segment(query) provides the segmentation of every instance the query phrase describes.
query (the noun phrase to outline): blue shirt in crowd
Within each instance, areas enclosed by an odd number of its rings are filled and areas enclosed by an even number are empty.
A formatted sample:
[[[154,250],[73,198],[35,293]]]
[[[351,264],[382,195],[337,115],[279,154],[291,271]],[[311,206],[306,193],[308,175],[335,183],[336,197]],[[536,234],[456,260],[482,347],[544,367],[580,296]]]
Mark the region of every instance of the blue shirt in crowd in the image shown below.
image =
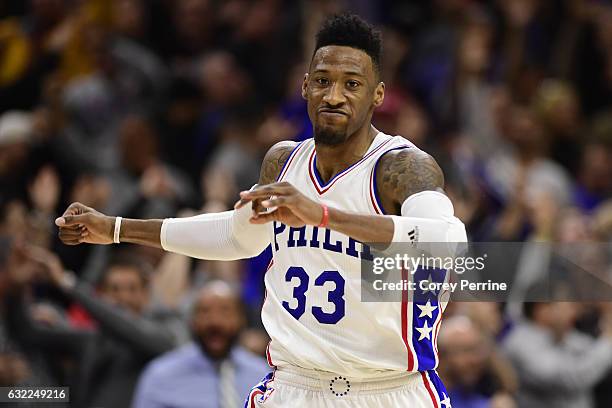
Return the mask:
[[[217,364],[206,356],[198,345],[191,343],[174,351],[167,353],[151,362],[146,368],[141,376],[134,397],[133,408],[218,408],[220,395],[219,390],[219,372]],[[246,398],[251,388],[259,382],[271,369],[263,359],[240,347],[233,347],[229,357],[234,369],[234,378],[237,394],[242,401]]]
[[[490,408],[490,399],[474,391],[469,391],[458,388],[456,389],[448,389],[449,395],[453,408]]]

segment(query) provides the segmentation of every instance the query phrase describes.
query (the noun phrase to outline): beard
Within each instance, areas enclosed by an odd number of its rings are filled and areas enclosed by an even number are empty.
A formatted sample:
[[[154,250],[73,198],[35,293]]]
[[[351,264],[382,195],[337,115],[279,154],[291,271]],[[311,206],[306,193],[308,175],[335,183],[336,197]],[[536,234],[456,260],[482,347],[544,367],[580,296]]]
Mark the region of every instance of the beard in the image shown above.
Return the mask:
[[[233,347],[238,343],[239,337],[238,333],[232,335],[228,334],[224,334],[226,338],[226,342],[222,349],[211,350],[208,346],[206,337],[210,335],[218,335],[223,334],[218,330],[214,330],[207,333],[197,333],[192,330],[191,332],[192,338],[204,353],[206,355],[213,360],[221,360],[227,357],[230,353]]]
[[[335,146],[340,144],[347,140],[347,132],[345,127],[341,128],[335,128],[328,126],[322,126],[315,123],[314,130],[314,138],[315,142],[322,145]]]

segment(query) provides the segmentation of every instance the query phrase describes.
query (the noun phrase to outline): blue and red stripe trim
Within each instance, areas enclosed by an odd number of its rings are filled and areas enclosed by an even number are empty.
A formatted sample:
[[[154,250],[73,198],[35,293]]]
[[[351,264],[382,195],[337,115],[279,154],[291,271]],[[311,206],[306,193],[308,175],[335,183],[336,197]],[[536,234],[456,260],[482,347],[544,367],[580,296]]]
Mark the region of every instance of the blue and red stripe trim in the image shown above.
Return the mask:
[[[275,374],[275,370],[266,375],[261,381],[252,388],[244,404],[244,408],[256,408],[255,400],[258,396],[263,395],[268,391],[268,387],[269,383],[274,381]],[[270,395],[273,391],[275,390],[271,390]]]
[[[373,169],[370,176],[370,197],[373,207],[377,214],[387,215],[387,213],[384,208],[378,194],[377,177],[377,167],[380,160],[384,155],[391,151],[413,147],[410,145],[401,145],[389,149],[384,152],[379,156],[374,164]]]
[[[367,154],[361,159],[333,177],[326,183],[323,183],[316,167],[316,149],[314,149],[309,158],[309,176],[315,188],[319,195],[323,194],[329,190],[335,183],[354,169],[360,164],[379,151],[393,139],[389,138]]]
[[[431,391],[431,395],[433,394],[434,407],[447,408],[451,408],[451,403],[446,389],[436,370],[429,370],[425,372],[422,372],[421,374],[426,384],[429,383]]]
[[[411,373],[414,369],[415,363],[415,358],[414,351],[411,345],[411,341],[408,332],[409,332],[408,323],[408,311],[409,297],[409,293],[407,289],[403,289],[402,293],[401,312],[401,324],[402,340],[406,348],[407,354],[407,371]],[[408,271],[403,267],[401,271],[402,277],[402,281],[407,281],[409,277]]]
[[[274,368],[276,367],[272,360],[271,355],[269,350],[270,346],[272,340],[270,339],[266,347],[266,358],[267,362],[270,367]],[[265,278],[265,274],[270,270],[274,263],[274,258],[272,258],[264,274],[264,280]],[[267,299],[267,290],[265,290],[264,293],[264,298],[262,306],[262,309]]]
[[[432,384],[426,372],[421,371],[420,374],[422,378],[425,387],[432,401],[432,404],[434,408],[440,408],[440,406],[437,398],[432,388]]]
[[[276,180],[276,182],[278,182],[282,181],[288,170],[290,165],[297,153],[300,148],[305,145],[305,140],[300,142],[295,146],[287,160],[283,165],[279,174]]]

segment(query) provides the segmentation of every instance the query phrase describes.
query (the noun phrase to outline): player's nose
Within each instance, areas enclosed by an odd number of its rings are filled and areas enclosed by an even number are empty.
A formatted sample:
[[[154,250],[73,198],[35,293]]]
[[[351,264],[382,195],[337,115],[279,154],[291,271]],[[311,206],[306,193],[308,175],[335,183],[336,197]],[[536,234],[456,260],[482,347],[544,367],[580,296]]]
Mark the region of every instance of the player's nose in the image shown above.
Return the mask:
[[[325,93],[323,97],[323,102],[324,102],[331,107],[337,107],[341,105],[346,102],[346,98],[344,94],[341,86],[337,83],[331,85]]]

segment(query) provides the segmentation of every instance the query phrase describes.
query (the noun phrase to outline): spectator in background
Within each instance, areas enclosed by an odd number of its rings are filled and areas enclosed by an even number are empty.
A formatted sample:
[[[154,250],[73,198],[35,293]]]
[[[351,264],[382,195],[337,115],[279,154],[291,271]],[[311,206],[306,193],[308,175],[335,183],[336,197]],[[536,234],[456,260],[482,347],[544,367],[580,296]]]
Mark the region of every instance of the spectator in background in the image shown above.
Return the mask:
[[[48,363],[54,358],[40,353],[36,353],[29,350],[13,336],[8,326],[10,310],[6,309],[5,299],[15,293],[23,290],[40,270],[39,265],[28,257],[23,245],[5,236],[0,233],[0,386],[5,387],[31,387],[36,386],[45,387],[65,385],[55,369],[59,368]],[[29,401],[13,405],[25,408],[34,406]],[[68,403],[53,403],[58,408],[70,407]]]
[[[563,166],[568,171],[576,173],[584,142],[580,136],[584,132],[580,108],[574,88],[568,83],[552,79],[547,79],[542,82],[534,96],[533,107],[545,130],[549,147],[548,151],[552,159]]]
[[[170,65],[179,70],[184,69],[184,65],[189,64],[192,58],[196,58],[204,52],[212,45],[215,13],[213,2],[209,0],[180,0],[171,2],[165,2],[167,10],[163,10],[172,17],[168,22],[167,35],[159,39],[162,43],[161,52]]]
[[[30,367],[14,348],[5,326],[5,316],[4,305],[0,302],[0,386],[22,385],[26,383],[28,378],[31,374]],[[27,276],[24,271],[15,267],[15,255],[12,249],[12,242],[8,237],[0,235],[0,299],[3,299],[6,294],[18,283],[14,280],[17,275]]]
[[[476,156],[485,161],[490,155],[504,151],[508,148],[501,138],[495,122],[495,106],[494,99],[499,91],[499,85],[495,81],[496,60],[494,52],[494,26],[489,15],[479,7],[473,7],[466,16],[466,20],[461,29],[455,56],[453,77],[449,78],[446,91],[438,96],[436,107],[441,124],[449,129],[457,128],[470,144]]]
[[[560,205],[566,205],[570,203],[571,189],[571,183],[564,169],[546,156],[548,145],[544,127],[539,119],[529,107],[515,106],[510,112],[509,122],[505,136],[512,146],[513,150],[511,155],[501,155],[490,161],[487,169],[490,175],[492,183],[498,188],[502,196],[509,200],[515,183],[519,181],[523,183],[522,190],[518,193],[528,200],[533,200],[536,194],[544,192],[548,194]]]
[[[240,406],[251,386],[269,371],[269,367],[261,357],[257,357],[236,344],[245,323],[245,314],[238,294],[227,283],[214,280],[201,289],[196,298],[191,314],[192,343],[169,353],[151,362],[142,375],[134,398],[134,408],[161,408],[171,406],[177,408],[231,408]]]
[[[65,145],[62,152],[67,162],[75,162],[81,167],[89,170],[112,171],[120,167],[118,152],[117,128],[125,115],[132,112],[147,112],[157,106],[158,98],[162,95],[166,85],[166,71],[160,60],[147,49],[125,38],[115,36],[103,25],[92,22],[82,28],[82,50],[78,50],[92,59],[92,71],[66,82],[62,90],[62,100],[71,126],[60,134],[59,140]]]
[[[612,167],[612,154],[611,141],[608,146],[602,142],[592,142],[583,147],[582,154],[580,160],[580,166],[577,175],[577,184],[574,193],[574,199],[577,205],[584,211],[593,211],[607,197],[609,197],[612,191],[612,178],[608,176]]]
[[[259,125],[259,117],[252,112],[241,112],[228,120],[220,130],[220,134],[222,142],[211,159],[211,163],[204,174],[203,179],[208,180],[216,178],[212,175],[216,172],[224,172],[232,178],[231,183],[238,189],[230,190],[230,194],[224,204],[230,209],[232,199],[237,196],[239,191],[247,190],[257,183],[260,167],[260,161],[262,154],[257,138],[257,129]]]
[[[201,168],[206,161],[209,151],[204,154],[198,154],[196,149],[198,144],[198,130],[200,114],[203,107],[203,96],[197,83],[186,78],[176,77],[171,80],[164,105],[161,110],[161,114],[156,116],[159,123],[161,150],[168,163],[182,170],[190,177],[190,181],[195,184],[199,177]]]
[[[30,144],[32,140],[33,126],[31,113],[20,111],[10,111],[0,115],[0,204],[4,204],[12,199],[25,197],[24,186],[27,174],[30,157]]]
[[[487,336],[486,332],[482,331],[468,318],[464,316],[455,316],[447,319],[442,326],[438,343],[440,354],[440,374],[447,385],[447,389],[454,408],[508,408],[517,407],[509,393],[514,392],[512,379],[514,375],[512,367],[495,350],[493,339]]]
[[[148,118],[138,115],[129,115],[121,121],[118,131],[119,137],[119,154],[121,165],[121,170],[113,174],[112,183],[113,189],[109,211],[114,213],[123,212],[156,218],[161,218],[173,215],[182,207],[192,204],[195,197],[195,192],[186,175],[180,170],[162,161],[159,145],[159,138],[156,129]]]
[[[100,296],[95,296],[91,288],[79,282],[69,273],[65,271],[56,256],[41,248],[31,247],[26,250],[28,261],[42,266],[51,284],[59,289],[70,299],[79,303],[95,320],[99,327],[95,331],[71,328],[66,322],[48,321],[44,324],[34,321],[28,310],[30,305],[27,300],[25,285],[18,289],[7,298],[6,310],[9,332],[25,347],[35,350],[43,350],[50,359],[59,356],[71,356],[76,359],[76,368],[72,382],[71,402],[74,408],[87,408],[97,406],[128,407],[140,371],[149,360],[173,347],[180,341],[182,327],[171,314],[148,310],[149,290],[146,268],[141,262],[126,259],[112,263],[107,269],[100,284]]]
[[[589,114],[597,113],[609,108],[612,101],[612,11],[609,2],[591,2],[581,1],[574,5],[574,18],[578,27],[574,32],[573,47],[562,47],[567,51],[574,52],[569,61],[573,81],[576,83],[581,99],[583,110]]]
[[[224,50],[217,50],[203,55],[198,61],[193,64],[194,73],[204,97],[204,101],[197,128],[196,144],[194,150],[198,157],[208,157],[210,152],[216,149],[219,142],[221,127],[230,120],[234,110],[246,106],[257,106],[256,96],[254,92],[252,77],[238,63],[235,57],[230,53]]]
[[[498,341],[504,337],[508,328],[508,322],[502,311],[504,305],[496,302],[489,302],[469,301],[463,302],[453,301],[447,308],[448,313],[445,312],[448,317],[455,315],[463,315],[469,318],[472,324],[476,326],[483,335],[486,338]],[[516,379],[507,381],[509,389],[517,388],[509,383],[515,383]]]
[[[149,12],[146,7],[144,0],[118,0],[112,11],[112,25],[118,35],[144,45],[149,45],[146,37],[150,34],[151,28]]]
[[[66,0],[48,0],[46,1],[30,1],[31,6],[28,15],[21,18],[13,17],[0,21],[0,113],[10,109],[29,109],[35,107],[35,102],[40,95],[40,89],[45,77],[56,69],[59,61],[58,53],[64,28],[63,23],[67,7]]]
[[[517,398],[520,408],[587,408],[594,407],[592,389],[607,373],[612,367],[612,308],[608,305],[606,312],[602,314],[600,323],[601,335],[595,339],[575,330],[574,326],[579,313],[579,305],[571,302],[525,302],[523,312],[526,318],[509,334],[504,343],[504,349],[517,371],[520,381],[520,386]]]

